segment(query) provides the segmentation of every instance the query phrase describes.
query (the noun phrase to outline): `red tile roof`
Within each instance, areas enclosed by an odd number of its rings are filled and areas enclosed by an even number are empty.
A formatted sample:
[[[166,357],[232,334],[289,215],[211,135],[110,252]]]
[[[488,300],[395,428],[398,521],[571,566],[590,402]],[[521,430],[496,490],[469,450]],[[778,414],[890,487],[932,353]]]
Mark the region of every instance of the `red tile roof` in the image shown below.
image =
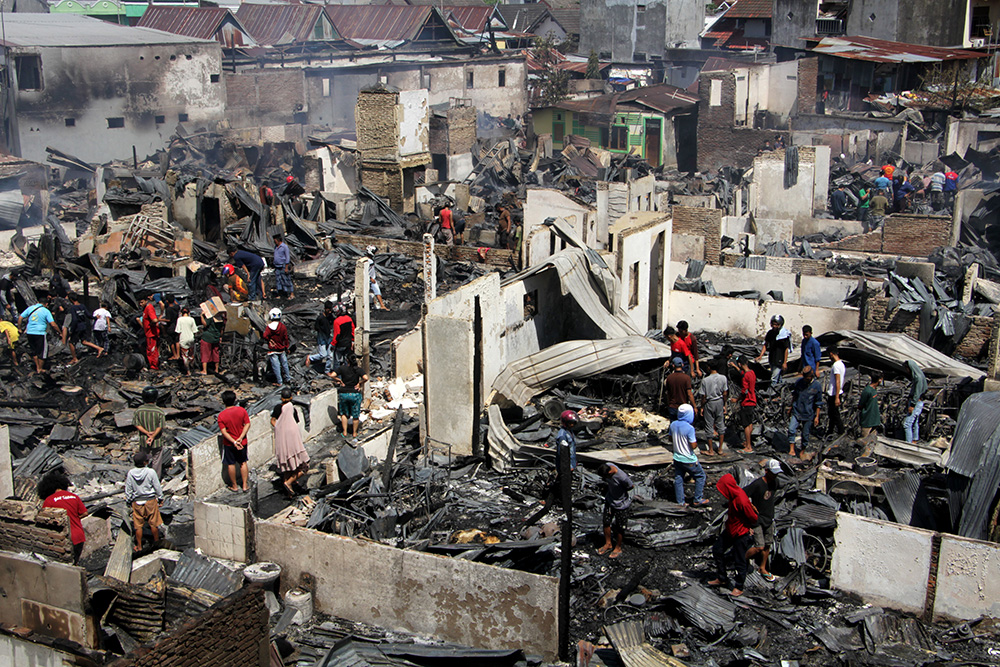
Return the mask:
[[[772,4],[771,0],[740,0],[724,14],[724,18],[764,18],[768,19],[772,18]]]

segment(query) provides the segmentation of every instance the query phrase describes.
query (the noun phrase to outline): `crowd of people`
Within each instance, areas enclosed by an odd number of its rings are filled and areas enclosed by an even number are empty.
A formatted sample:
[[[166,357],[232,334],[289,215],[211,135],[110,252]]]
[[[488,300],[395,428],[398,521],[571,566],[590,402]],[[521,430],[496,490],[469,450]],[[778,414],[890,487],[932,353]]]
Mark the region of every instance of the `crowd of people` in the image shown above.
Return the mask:
[[[782,411],[787,419],[786,437],[789,457],[811,458],[811,435],[820,424],[825,407],[827,419],[826,436],[840,436],[846,432],[842,411],[856,409],[859,438],[869,438],[882,425],[878,388],[884,379],[879,371],[871,370],[855,406],[847,406],[847,367],[836,346],[826,347],[827,367],[821,362],[824,351],[809,325],[803,326],[799,359],[790,361],[792,336],[780,314],[772,317],[759,354],[753,359],[726,346],[713,359],[701,360],[698,342],[685,320],[664,329],[663,334],[671,349],[671,358],[665,363],[661,397],[661,413],[669,419],[669,445],[672,451],[675,502],[695,509],[711,503],[704,493],[708,477],[698,457],[723,455],[728,421],[734,424],[730,442],[742,453],[754,454],[753,431],[761,419],[759,400],[782,401],[781,384],[790,380],[790,402]],[[767,581],[775,580],[767,566],[774,541],[774,507],[779,475],[790,471],[776,458],[763,460],[761,473],[743,488],[731,474],[722,475],[715,488],[727,505],[727,519],[713,550],[716,574],[708,585],[731,587],[731,596],[741,595],[751,563]],[[597,473],[607,483],[603,524],[604,543],[597,552],[619,558],[631,506],[632,482],[627,473],[612,464],[602,464]],[[558,497],[563,480],[576,470],[576,439],[574,432],[580,422],[576,413],[569,409],[560,416],[560,427],[552,444],[556,454],[556,466],[545,491],[541,509],[525,521],[530,526],[549,511]],[[919,421],[928,385],[922,370],[913,361],[907,363],[909,385],[903,429],[906,442],[919,440]],[[764,365],[768,376],[766,398],[758,399],[758,377],[752,366]],[[568,449],[569,471],[564,470],[562,450]],[[705,443],[700,445],[697,426],[701,427]]]
[[[838,219],[846,219],[852,216],[862,223],[863,231],[867,232],[878,228],[887,213],[912,213],[919,205],[928,204],[934,212],[951,209],[958,190],[959,175],[942,163],[935,163],[933,173],[921,174],[912,169],[908,174],[890,162],[880,168],[879,175],[872,183],[862,182],[852,188],[839,184],[830,195],[830,212]]]

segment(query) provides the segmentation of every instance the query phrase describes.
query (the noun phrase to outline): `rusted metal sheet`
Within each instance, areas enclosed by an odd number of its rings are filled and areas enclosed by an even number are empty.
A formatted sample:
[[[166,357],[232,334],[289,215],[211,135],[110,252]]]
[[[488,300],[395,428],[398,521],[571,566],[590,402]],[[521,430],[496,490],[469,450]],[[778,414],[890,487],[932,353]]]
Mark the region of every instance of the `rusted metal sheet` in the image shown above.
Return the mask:
[[[415,40],[422,28],[438,10],[428,6],[354,5],[328,5],[326,11],[340,35],[346,39],[380,40]]]
[[[270,4],[258,4],[242,3],[236,13],[236,18],[258,44],[265,45],[283,44],[293,42],[308,41],[318,21],[323,14],[323,7],[308,5]],[[350,6],[353,11],[361,7]]]
[[[204,39],[213,39],[223,20],[227,15],[232,16],[228,9],[215,7],[186,7],[151,5],[144,13],[137,25],[143,27],[160,30],[171,33]]]
[[[825,37],[809,50],[817,53],[837,57],[884,63],[926,63],[979,58],[987,54],[959,49],[916,45],[857,36],[850,37]]]

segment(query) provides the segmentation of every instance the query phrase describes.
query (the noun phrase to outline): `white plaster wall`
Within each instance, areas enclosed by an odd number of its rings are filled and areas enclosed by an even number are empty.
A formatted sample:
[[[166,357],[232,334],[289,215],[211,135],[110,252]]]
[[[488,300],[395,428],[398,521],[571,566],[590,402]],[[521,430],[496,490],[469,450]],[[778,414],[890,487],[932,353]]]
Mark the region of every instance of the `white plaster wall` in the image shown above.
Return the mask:
[[[282,567],[282,582],[297,582],[304,572],[315,578],[314,603],[319,612],[399,631],[415,632],[477,648],[499,649],[517,646],[550,660],[556,656],[558,582],[556,578],[382,545],[368,540],[352,539],[289,525],[258,521],[255,526],[256,549],[259,560],[274,562]]]
[[[934,615],[952,619],[967,620],[985,616],[1000,617],[1000,545],[951,535],[942,535],[937,576],[937,589],[934,604]]]
[[[471,152],[457,155],[451,155],[447,156],[448,172],[447,176],[449,180],[456,181],[464,180],[468,175],[472,173],[474,166]]]
[[[536,228],[544,227],[544,221],[551,217],[562,218],[590,248],[604,249],[605,244],[596,239],[596,213],[593,208],[576,202],[558,190],[535,188],[527,191],[523,217],[523,238],[528,238]]]
[[[672,282],[666,275],[661,281],[660,299],[657,303],[651,303],[649,299],[654,262],[658,261],[664,273],[670,271],[670,257],[672,221],[669,217],[652,212],[632,213],[613,226],[615,252],[621,289],[620,301],[638,331],[646,331],[651,328],[650,313],[656,313],[657,329],[662,327],[668,312],[670,289]],[[634,263],[639,263],[636,306],[630,306],[632,267]],[[663,233],[663,243],[657,258],[652,257],[652,250],[656,237]],[[636,220],[633,224],[644,228],[636,230],[628,229],[616,229],[628,219]],[[655,222],[659,218],[659,222],[650,226],[646,224]]]
[[[12,635],[0,634],[0,665],[40,667],[63,667],[74,664],[76,660],[74,656],[68,653],[63,653],[44,645],[30,642]]]
[[[473,389],[474,381],[474,357],[473,324],[471,318],[444,317],[429,315],[424,318],[422,329],[427,352],[425,382],[426,437],[430,446],[436,448],[448,448],[453,455],[472,455],[473,427],[475,409]]]
[[[767,83],[768,89],[767,110],[779,117],[779,122],[784,123],[790,115],[797,100],[798,81],[796,61],[768,65],[769,75]]]
[[[0,499],[4,499],[12,495],[14,491],[12,476],[12,468],[9,439],[9,429],[7,425],[0,424]]]
[[[759,290],[764,294],[772,290],[782,290],[785,304],[792,305],[797,304],[835,309],[839,310],[843,309],[843,300],[857,285],[857,280],[743,269],[717,265],[707,265],[702,272],[702,279],[711,281],[718,292],[728,292],[740,290]],[[677,277],[685,275],[687,262],[675,262],[670,263],[669,283],[673,284]],[[858,313],[854,310],[848,310],[849,317],[856,318]],[[820,333],[813,324],[815,332]],[[780,307],[777,301],[774,307]]]
[[[778,313],[785,318],[785,327],[789,329],[795,342],[801,342],[801,325],[808,324],[818,333],[841,329],[857,329],[859,322],[859,310],[851,308],[828,308],[783,302],[768,301],[761,303],[745,299],[718,297],[672,290],[669,303],[669,322],[684,319],[690,322],[692,330],[726,331],[735,334],[762,338],[768,329],[770,317]]]
[[[194,529],[195,547],[201,550],[207,556],[239,562],[247,562],[247,539],[248,521],[252,520],[246,508],[196,501],[193,507],[195,524]]]
[[[831,150],[829,146],[821,145],[812,147],[815,156],[813,173],[814,185],[814,193],[813,206],[815,210],[825,210],[827,203],[829,192],[829,183],[831,163]]]
[[[402,117],[399,130],[399,155],[404,156],[425,153],[429,151],[429,120],[428,91],[424,89],[404,90],[399,93],[399,104],[402,108]]]
[[[831,571],[832,587],[857,595],[867,602],[913,613],[920,613],[924,610],[931,560],[932,532],[898,524],[870,519],[838,511]]]
[[[814,181],[815,165],[800,159],[797,183],[790,188],[784,188],[784,159],[776,159],[769,156],[762,156],[755,159],[754,163],[752,207],[755,218],[770,218],[799,220],[813,217],[814,197]],[[824,200],[823,209],[826,205]]]
[[[423,354],[421,329],[417,327],[397,338],[392,342],[395,378],[401,378],[408,377],[420,371],[419,367]]]

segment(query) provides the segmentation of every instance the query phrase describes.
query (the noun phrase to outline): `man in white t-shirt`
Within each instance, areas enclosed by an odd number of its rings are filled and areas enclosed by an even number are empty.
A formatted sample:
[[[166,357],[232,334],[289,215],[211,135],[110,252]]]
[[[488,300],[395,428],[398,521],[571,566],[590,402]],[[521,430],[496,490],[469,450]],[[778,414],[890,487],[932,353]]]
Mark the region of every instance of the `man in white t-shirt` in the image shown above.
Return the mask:
[[[92,316],[94,321],[93,328],[94,342],[102,349],[98,353],[98,358],[109,351],[109,338],[110,322],[112,317],[111,313],[107,309],[106,304],[102,302],[97,309],[93,311]]]
[[[180,357],[185,370],[185,374],[190,375],[190,367],[195,362],[194,353],[194,345],[198,329],[196,321],[190,314],[190,310],[187,306],[181,309],[181,314],[177,321],[175,328],[175,332],[178,336],[178,341],[180,349]]]
[[[840,408],[844,387],[846,372],[846,366],[840,358],[838,348],[832,347],[827,350],[827,354],[833,361],[829,378],[828,399],[829,427],[831,431],[835,431],[838,435],[842,435],[845,430],[840,414]]]

